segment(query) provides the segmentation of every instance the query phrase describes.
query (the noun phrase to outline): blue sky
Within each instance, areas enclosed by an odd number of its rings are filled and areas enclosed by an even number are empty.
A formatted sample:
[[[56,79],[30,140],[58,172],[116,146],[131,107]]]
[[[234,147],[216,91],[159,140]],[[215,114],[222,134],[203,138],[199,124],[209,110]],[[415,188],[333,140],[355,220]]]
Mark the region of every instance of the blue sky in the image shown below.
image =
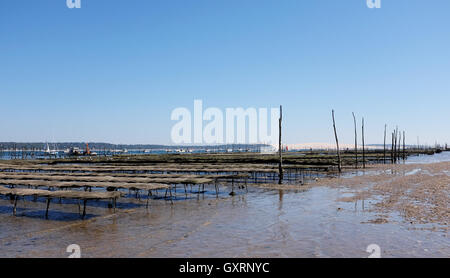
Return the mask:
[[[353,139],[353,112],[366,118],[367,143],[382,143],[385,122],[392,129],[397,125],[407,131],[408,143],[416,143],[419,135],[421,143],[450,142],[450,16],[450,0],[382,0],[382,9],[368,9],[364,0],[82,0],[82,9],[68,9],[64,0],[1,0],[0,5],[0,141],[100,141],[116,143],[170,143],[171,111],[179,106],[193,109],[193,99],[202,99],[205,107],[276,107],[282,103],[284,114],[284,138],[287,143],[316,142],[333,142],[331,109],[335,109],[339,134],[343,143],[351,143]]]

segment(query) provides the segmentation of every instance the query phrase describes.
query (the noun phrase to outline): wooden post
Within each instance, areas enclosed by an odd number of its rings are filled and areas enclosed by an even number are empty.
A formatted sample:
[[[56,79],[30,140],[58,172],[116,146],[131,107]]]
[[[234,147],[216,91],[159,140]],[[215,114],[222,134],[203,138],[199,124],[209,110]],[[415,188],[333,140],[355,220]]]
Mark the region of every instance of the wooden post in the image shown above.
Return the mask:
[[[396,161],[396,137],[397,139],[396,134],[396,129],[394,129],[393,138],[393,163],[397,162]]]
[[[82,219],[84,219],[86,215],[86,207],[87,199],[84,199],[83,202],[83,210]]]
[[[352,112],[353,117],[354,121],[355,138],[355,169],[359,168],[358,167],[358,159],[357,142],[357,126],[355,114]]]
[[[51,198],[47,198],[46,207],[46,211],[45,218],[48,219],[48,212],[50,204]]]
[[[387,126],[385,123],[384,136],[384,164],[386,164],[386,132]]]
[[[279,184],[282,184],[283,177],[282,160],[282,107],[280,104],[280,108],[279,127]]]
[[[403,132],[403,160],[406,160],[406,139],[405,141],[406,136],[406,132],[404,130]]]
[[[15,216],[16,215],[16,211],[17,207],[18,196],[16,196],[18,195],[14,196],[14,202],[13,215]]]
[[[398,162],[398,157],[399,159],[398,152],[399,139],[400,141],[399,136],[401,136],[399,130],[397,126],[396,133],[396,140],[395,145],[396,147],[395,152],[396,158],[396,162]]]
[[[393,160],[394,158],[394,163],[398,162],[397,161],[397,146],[398,130],[398,126],[394,131],[394,145],[393,150],[394,148],[393,156],[394,156]]]
[[[342,171],[341,166],[341,159],[340,154],[339,143],[336,128],[335,119],[334,110],[332,110],[332,113],[333,125],[335,137],[337,148],[338,165],[338,171],[340,172]]]
[[[391,163],[394,163],[394,132],[392,133],[391,148]]]
[[[366,168],[365,161],[365,143],[364,126],[364,116],[362,119],[362,143],[363,159],[363,166],[364,170]]]

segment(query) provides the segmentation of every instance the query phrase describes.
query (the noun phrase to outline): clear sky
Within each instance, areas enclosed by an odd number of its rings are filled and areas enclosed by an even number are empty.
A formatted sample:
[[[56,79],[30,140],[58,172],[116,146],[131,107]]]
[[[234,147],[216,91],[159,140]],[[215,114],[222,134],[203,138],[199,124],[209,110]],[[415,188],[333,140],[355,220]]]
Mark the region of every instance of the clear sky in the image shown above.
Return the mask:
[[[0,141],[99,141],[117,143],[147,143],[170,144],[170,129],[175,122],[170,120],[172,109],[179,107],[193,108],[193,99],[202,99],[205,107],[276,107],[282,103],[284,114],[284,136],[286,143],[320,142],[334,142],[330,109],[336,109],[337,128],[343,143],[351,143],[353,139],[353,112],[366,118],[367,143],[382,143],[385,122],[392,129],[396,126],[407,131],[408,143],[415,144],[419,135],[421,143],[450,142],[450,0],[382,0],[382,9],[368,9],[364,0],[82,0],[82,9],[67,9],[66,0],[0,0]]]

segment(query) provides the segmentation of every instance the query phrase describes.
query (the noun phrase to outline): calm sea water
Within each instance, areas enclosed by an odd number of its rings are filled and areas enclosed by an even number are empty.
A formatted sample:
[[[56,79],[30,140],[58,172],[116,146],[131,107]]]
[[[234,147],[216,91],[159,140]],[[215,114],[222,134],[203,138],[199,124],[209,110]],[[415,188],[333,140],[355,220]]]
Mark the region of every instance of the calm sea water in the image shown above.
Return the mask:
[[[408,158],[406,162],[407,164],[416,163],[431,163],[446,162],[450,161],[450,153],[448,150],[447,152],[443,152],[438,154],[430,155],[426,155],[412,156]]]

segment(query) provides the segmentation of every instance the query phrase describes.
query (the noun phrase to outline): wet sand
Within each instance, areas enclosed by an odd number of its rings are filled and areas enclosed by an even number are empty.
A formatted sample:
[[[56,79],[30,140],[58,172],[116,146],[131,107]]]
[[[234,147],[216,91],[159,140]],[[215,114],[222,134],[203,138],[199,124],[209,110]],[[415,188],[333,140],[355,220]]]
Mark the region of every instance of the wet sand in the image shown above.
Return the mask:
[[[374,222],[385,222],[389,221],[389,214],[394,213],[400,214],[404,220],[412,223],[429,224],[427,229],[440,229],[448,232],[448,226],[450,219],[450,162],[439,162],[441,163],[421,164],[391,165],[381,165],[369,167],[366,171],[360,171],[348,177],[333,179],[321,179],[317,185],[346,189],[349,196],[341,198],[337,201],[351,202],[355,202],[374,199],[378,200],[375,206],[371,207],[371,211],[380,216]]]
[[[344,174],[341,178],[325,179],[302,186],[289,185],[289,190],[254,187],[249,187],[249,192],[237,191],[237,196],[229,196],[224,189],[217,200],[212,186],[204,195],[190,194],[186,200],[183,191],[179,190],[173,205],[162,199],[151,200],[149,209],[144,208],[146,200],[123,198],[117,204],[119,209],[115,214],[107,207],[107,203],[97,202],[89,206],[88,220],[80,221],[75,203],[68,201],[53,205],[49,220],[43,220],[44,200],[21,202],[16,218],[11,213],[11,202],[5,198],[0,199],[0,257],[67,257],[66,247],[71,244],[79,244],[82,257],[367,257],[366,247],[371,244],[379,244],[382,257],[450,257],[450,241],[448,235],[449,207],[449,162],[442,163],[374,166],[363,172]]]

